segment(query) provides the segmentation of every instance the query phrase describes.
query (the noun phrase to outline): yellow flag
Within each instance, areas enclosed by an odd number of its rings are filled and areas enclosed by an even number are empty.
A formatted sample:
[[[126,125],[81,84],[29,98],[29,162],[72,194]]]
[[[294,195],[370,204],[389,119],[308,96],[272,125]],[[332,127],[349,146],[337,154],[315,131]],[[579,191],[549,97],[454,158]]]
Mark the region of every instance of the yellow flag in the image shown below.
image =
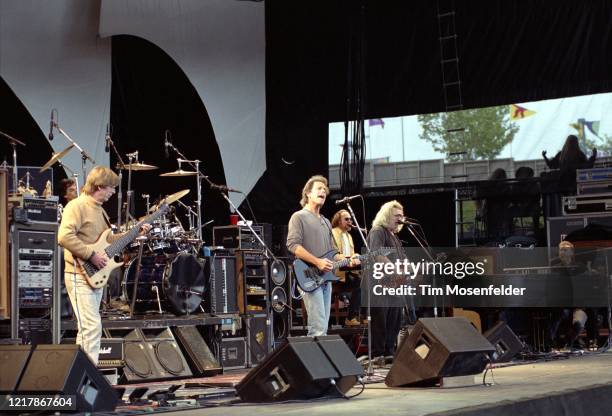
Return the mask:
[[[535,114],[535,111],[529,110],[523,107],[513,104],[511,105],[510,106],[510,119],[513,120],[518,120],[526,118]]]

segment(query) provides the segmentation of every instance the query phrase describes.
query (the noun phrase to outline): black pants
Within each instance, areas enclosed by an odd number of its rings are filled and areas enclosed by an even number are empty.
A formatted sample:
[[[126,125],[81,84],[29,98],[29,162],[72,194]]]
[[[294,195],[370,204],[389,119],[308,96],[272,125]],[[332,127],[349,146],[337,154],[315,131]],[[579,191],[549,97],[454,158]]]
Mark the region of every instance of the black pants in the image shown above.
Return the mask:
[[[359,276],[353,275],[351,273],[347,273],[344,288],[351,291],[351,295],[348,310],[348,320],[356,318],[360,321],[361,298],[361,280]]]
[[[397,307],[371,307],[372,328],[371,331],[372,339],[371,343],[372,347],[372,357],[393,355],[395,354],[397,339],[401,324],[401,308]]]

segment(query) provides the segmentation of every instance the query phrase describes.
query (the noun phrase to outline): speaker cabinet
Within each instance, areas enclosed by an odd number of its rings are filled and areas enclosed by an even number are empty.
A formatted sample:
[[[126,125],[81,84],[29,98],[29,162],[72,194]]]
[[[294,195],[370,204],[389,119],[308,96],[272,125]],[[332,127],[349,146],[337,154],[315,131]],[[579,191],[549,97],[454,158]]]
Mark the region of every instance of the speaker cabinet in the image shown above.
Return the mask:
[[[245,325],[247,336],[246,338],[249,361],[248,362],[249,366],[254,366],[263,361],[270,352],[272,348],[272,345],[270,337],[270,320],[267,314],[259,314],[257,315],[243,316],[243,321]]]
[[[252,370],[236,387],[238,395],[245,401],[256,402],[282,401],[296,399],[306,399],[329,395],[337,395],[339,389],[343,394],[354,385],[358,378],[363,374],[363,370],[343,340],[337,336],[332,336],[315,339],[307,337],[289,338],[257,367]],[[332,385],[333,380],[337,386]]]
[[[197,376],[213,376],[222,372],[222,368],[209,348],[196,326],[186,326],[184,327],[177,327],[175,330],[176,336],[185,355],[188,359],[193,374]]]
[[[0,393],[7,394],[13,393],[16,390],[22,375],[25,369],[32,350],[32,345],[2,345],[0,348]]]
[[[183,356],[181,351],[169,328],[158,330],[146,330],[150,332],[145,333],[139,330],[132,331],[125,338],[125,356],[124,379],[128,382],[136,382],[144,380],[158,380],[191,377],[192,375],[188,364]]]
[[[488,361],[487,354],[494,352],[494,347],[464,317],[453,317],[449,318],[421,318],[408,336],[404,338],[396,354],[393,365],[384,382],[391,387],[419,384],[434,384],[440,377],[460,376],[477,374],[483,371]]]
[[[270,302],[272,313],[272,335],[275,343],[279,343],[290,335],[291,323],[291,318],[289,305],[291,305],[291,276],[292,268],[287,258],[278,258],[271,262],[269,277]]]
[[[492,361],[497,363],[510,361],[515,356],[523,350],[523,344],[506,323],[501,321],[485,332],[484,337],[494,346],[495,350],[492,355]]]
[[[27,394],[62,393],[66,395],[75,395],[77,410],[83,412],[114,411],[118,401],[118,396],[103,375],[97,370],[95,366],[78,345],[38,345],[32,354],[17,390],[18,394]]]

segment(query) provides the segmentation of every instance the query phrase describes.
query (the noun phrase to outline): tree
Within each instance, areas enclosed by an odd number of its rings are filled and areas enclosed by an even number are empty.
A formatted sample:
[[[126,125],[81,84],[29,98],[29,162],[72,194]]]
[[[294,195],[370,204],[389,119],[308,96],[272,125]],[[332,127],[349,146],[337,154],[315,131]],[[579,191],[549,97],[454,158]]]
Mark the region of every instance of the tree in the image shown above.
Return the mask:
[[[504,147],[511,142],[520,128],[510,121],[509,106],[498,106],[486,108],[465,110],[453,112],[423,115],[419,115],[418,119],[423,131],[419,138],[431,143],[436,151],[446,153],[449,161],[465,160],[492,159],[498,156]],[[457,129],[465,129],[462,131],[451,131]]]

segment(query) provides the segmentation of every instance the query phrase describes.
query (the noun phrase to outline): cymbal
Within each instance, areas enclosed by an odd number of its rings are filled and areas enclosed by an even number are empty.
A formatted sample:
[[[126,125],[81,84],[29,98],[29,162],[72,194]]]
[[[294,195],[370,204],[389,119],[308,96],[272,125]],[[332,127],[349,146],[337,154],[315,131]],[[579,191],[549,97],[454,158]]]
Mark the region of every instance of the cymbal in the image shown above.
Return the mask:
[[[172,172],[170,172],[161,174],[158,176],[165,177],[178,177],[189,176],[193,176],[197,175],[197,172],[193,171],[188,171],[180,169],[177,170]]]
[[[67,154],[74,146],[74,144],[72,144],[68,146],[68,147],[61,151],[53,154],[49,161],[48,161],[43,165],[39,171],[39,172],[43,172],[49,168],[56,162]]]
[[[150,207],[149,211],[151,212],[156,210],[164,203],[169,205],[187,195],[190,191],[189,189],[186,189],[182,190],[167,196],[163,199],[156,205]]]
[[[145,163],[136,162],[138,163],[126,164],[125,164],[123,169],[125,170],[140,171],[145,171],[158,169],[158,167],[153,165],[143,164]],[[121,169],[121,167],[118,163],[117,168],[117,169]]]

